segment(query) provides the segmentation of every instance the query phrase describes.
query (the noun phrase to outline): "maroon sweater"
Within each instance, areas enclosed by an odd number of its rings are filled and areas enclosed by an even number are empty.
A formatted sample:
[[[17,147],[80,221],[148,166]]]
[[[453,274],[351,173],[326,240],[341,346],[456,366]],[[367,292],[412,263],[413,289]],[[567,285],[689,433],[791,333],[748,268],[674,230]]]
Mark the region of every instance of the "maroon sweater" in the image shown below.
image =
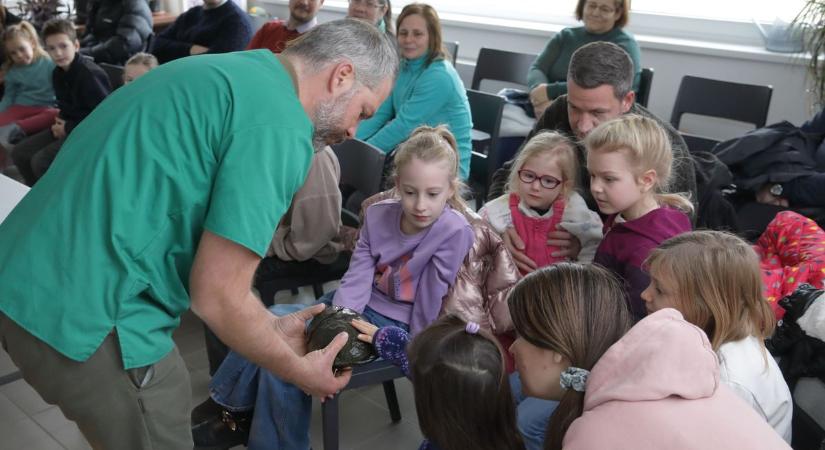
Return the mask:
[[[691,222],[687,215],[676,209],[668,207],[660,207],[637,219],[625,222],[616,222],[616,215],[609,216],[605,223],[605,236],[597,249],[593,262],[607,268],[620,277],[624,284],[626,295],[631,312],[636,321],[647,315],[645,303],[641,298],[641,292],[646,289],[650,281],[648,273],[643,269],[643,263],[651,251],[666,239],[691,230]]]

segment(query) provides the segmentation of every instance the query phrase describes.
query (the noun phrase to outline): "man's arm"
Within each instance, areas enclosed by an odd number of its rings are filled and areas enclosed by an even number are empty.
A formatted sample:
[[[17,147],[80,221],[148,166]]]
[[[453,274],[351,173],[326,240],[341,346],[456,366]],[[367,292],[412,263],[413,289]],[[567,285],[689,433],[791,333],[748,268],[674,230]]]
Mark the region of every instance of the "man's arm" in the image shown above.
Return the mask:
[[[349,382],[350,374],[346,373],[339,377],[333,376],[332,363],[337,353],[347,341],[345,334],[337,336],[327,348],[306,354],[305,321],[324,309],[320,304],[289,316],[277,317],[270,314],[250,291],[253,275],[259,262],[259,257],[245,247],[204,230],[190,275],[190,292],[193,310],[223,342],[246,358],[286,380],[293,383],[309,394],[324,397],[332,395],[343,388]]]

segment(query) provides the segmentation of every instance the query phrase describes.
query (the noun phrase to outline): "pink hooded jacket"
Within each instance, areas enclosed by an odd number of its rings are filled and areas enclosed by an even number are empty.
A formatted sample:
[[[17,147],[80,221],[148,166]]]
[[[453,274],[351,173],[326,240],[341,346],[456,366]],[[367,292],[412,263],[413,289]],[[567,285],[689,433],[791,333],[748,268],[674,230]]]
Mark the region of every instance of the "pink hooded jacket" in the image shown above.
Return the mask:
[[[789,449],[788,445],[754,410],[720,382],[717,358],[704,332],[697,327],[685,321],[680,313],[673,309],[663,309],[644,318],[621,339],[610,347],[594,367],[587,382],[583,415],[572,423],[564,438],[563,448],[567,450],[614,449],[642,450],[649,449],[693,450],[732,449],[762,450]]]

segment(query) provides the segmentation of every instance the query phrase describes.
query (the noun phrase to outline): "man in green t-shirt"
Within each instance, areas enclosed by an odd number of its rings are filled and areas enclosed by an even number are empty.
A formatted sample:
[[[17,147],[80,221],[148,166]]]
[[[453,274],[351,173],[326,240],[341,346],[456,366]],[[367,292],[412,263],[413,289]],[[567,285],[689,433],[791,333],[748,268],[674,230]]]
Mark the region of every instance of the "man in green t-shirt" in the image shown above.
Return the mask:
[[[250,291],[253,275],[279,221],[308,172],[314,149],[351,137],[359,120],[371,116],[389,93],[398,67],[395,44],[372,26],[356,20],[341,20],[317,26],[277,57],[267,50],[190,57],[166,64],[115,92],[76,128],[46,174],[0,226],[0,341],[24,376],[48,403],[57,404],[96,448],[192,448],[189,420],[190,392],[188,373],[170,336],[189,307],[230,347],[310,394],[326,398],[345,386],[350,375],[334,376],[330,365],[347,338],[339,335],[325,350],[306,353],[303,323],[324,308],[320,305],[280,319],[270,315]]]

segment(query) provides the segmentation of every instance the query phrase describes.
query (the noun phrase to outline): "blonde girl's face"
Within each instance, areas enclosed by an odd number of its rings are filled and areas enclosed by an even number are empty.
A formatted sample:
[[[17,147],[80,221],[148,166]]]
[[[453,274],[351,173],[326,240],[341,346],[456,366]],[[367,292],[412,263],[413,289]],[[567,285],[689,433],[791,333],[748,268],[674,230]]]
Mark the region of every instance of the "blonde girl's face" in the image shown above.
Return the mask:
[[[564,180],[563,173],[558,163],[558,158],[549,152],[545,152],[528,158],[524,163],[518,173],[518,186],[517,193],[519,197],[527,206],[537,209],[549,209],[560,196],[564,189]],[[552,188],[545,187],[553,183],[557,185]],[[531,182],[525,181],[533,179]]]
[[[14,65],[26,66],[32,63],[34,59],[34,51],[31,42],[23,38],[17,37],[6,41],[5,45],[6,53],[11,59]]]
[[[655,207],[655,200],[652,195],[652,185],[648,179],[643,180],[635,174],[632,166],[622,151],[592,151],[588,148],[587,165],[590,176],[590,189],[600,211],[606,215],[621,214],[625,220],[633,220],[649,212],[652,203]],[[651,173],[646,173],[644,177],[649,177]],[[655,183],[655,171],[652,179]]]
[[[509,348],[510,353],[514,356],[515,365],[520,377],[522,393],[528,396],[550,400],[559,400],[564,392],[560,385],[560,376],[563,371],[570,366],[570,362],[560,354],[548,349],[538,347],[529,342],[522,337],[518,337]]]
[[[664,308],[673,308],[678,310],[684,314],[681,310],[677,295],[677,286],[671,275],[659,270],[654,266],[650,268],[650,283],[646,289],[641,293],[641,297],[645,302],[646,308],[649,314]]]
[[[449,162],[445,161],[426,162],[414,157],[405,166],[400,168],[396,181],[396,187],[401,199],[402,210],[401,229],[405,234],[415,234],[429,227],[440,217],[448,200],[454,193],[450,178]]]
[[[142,64],[128,64],[124,66],[123,78],[124,84],[128,84],[148,72],[150,69],[146,66]]]

